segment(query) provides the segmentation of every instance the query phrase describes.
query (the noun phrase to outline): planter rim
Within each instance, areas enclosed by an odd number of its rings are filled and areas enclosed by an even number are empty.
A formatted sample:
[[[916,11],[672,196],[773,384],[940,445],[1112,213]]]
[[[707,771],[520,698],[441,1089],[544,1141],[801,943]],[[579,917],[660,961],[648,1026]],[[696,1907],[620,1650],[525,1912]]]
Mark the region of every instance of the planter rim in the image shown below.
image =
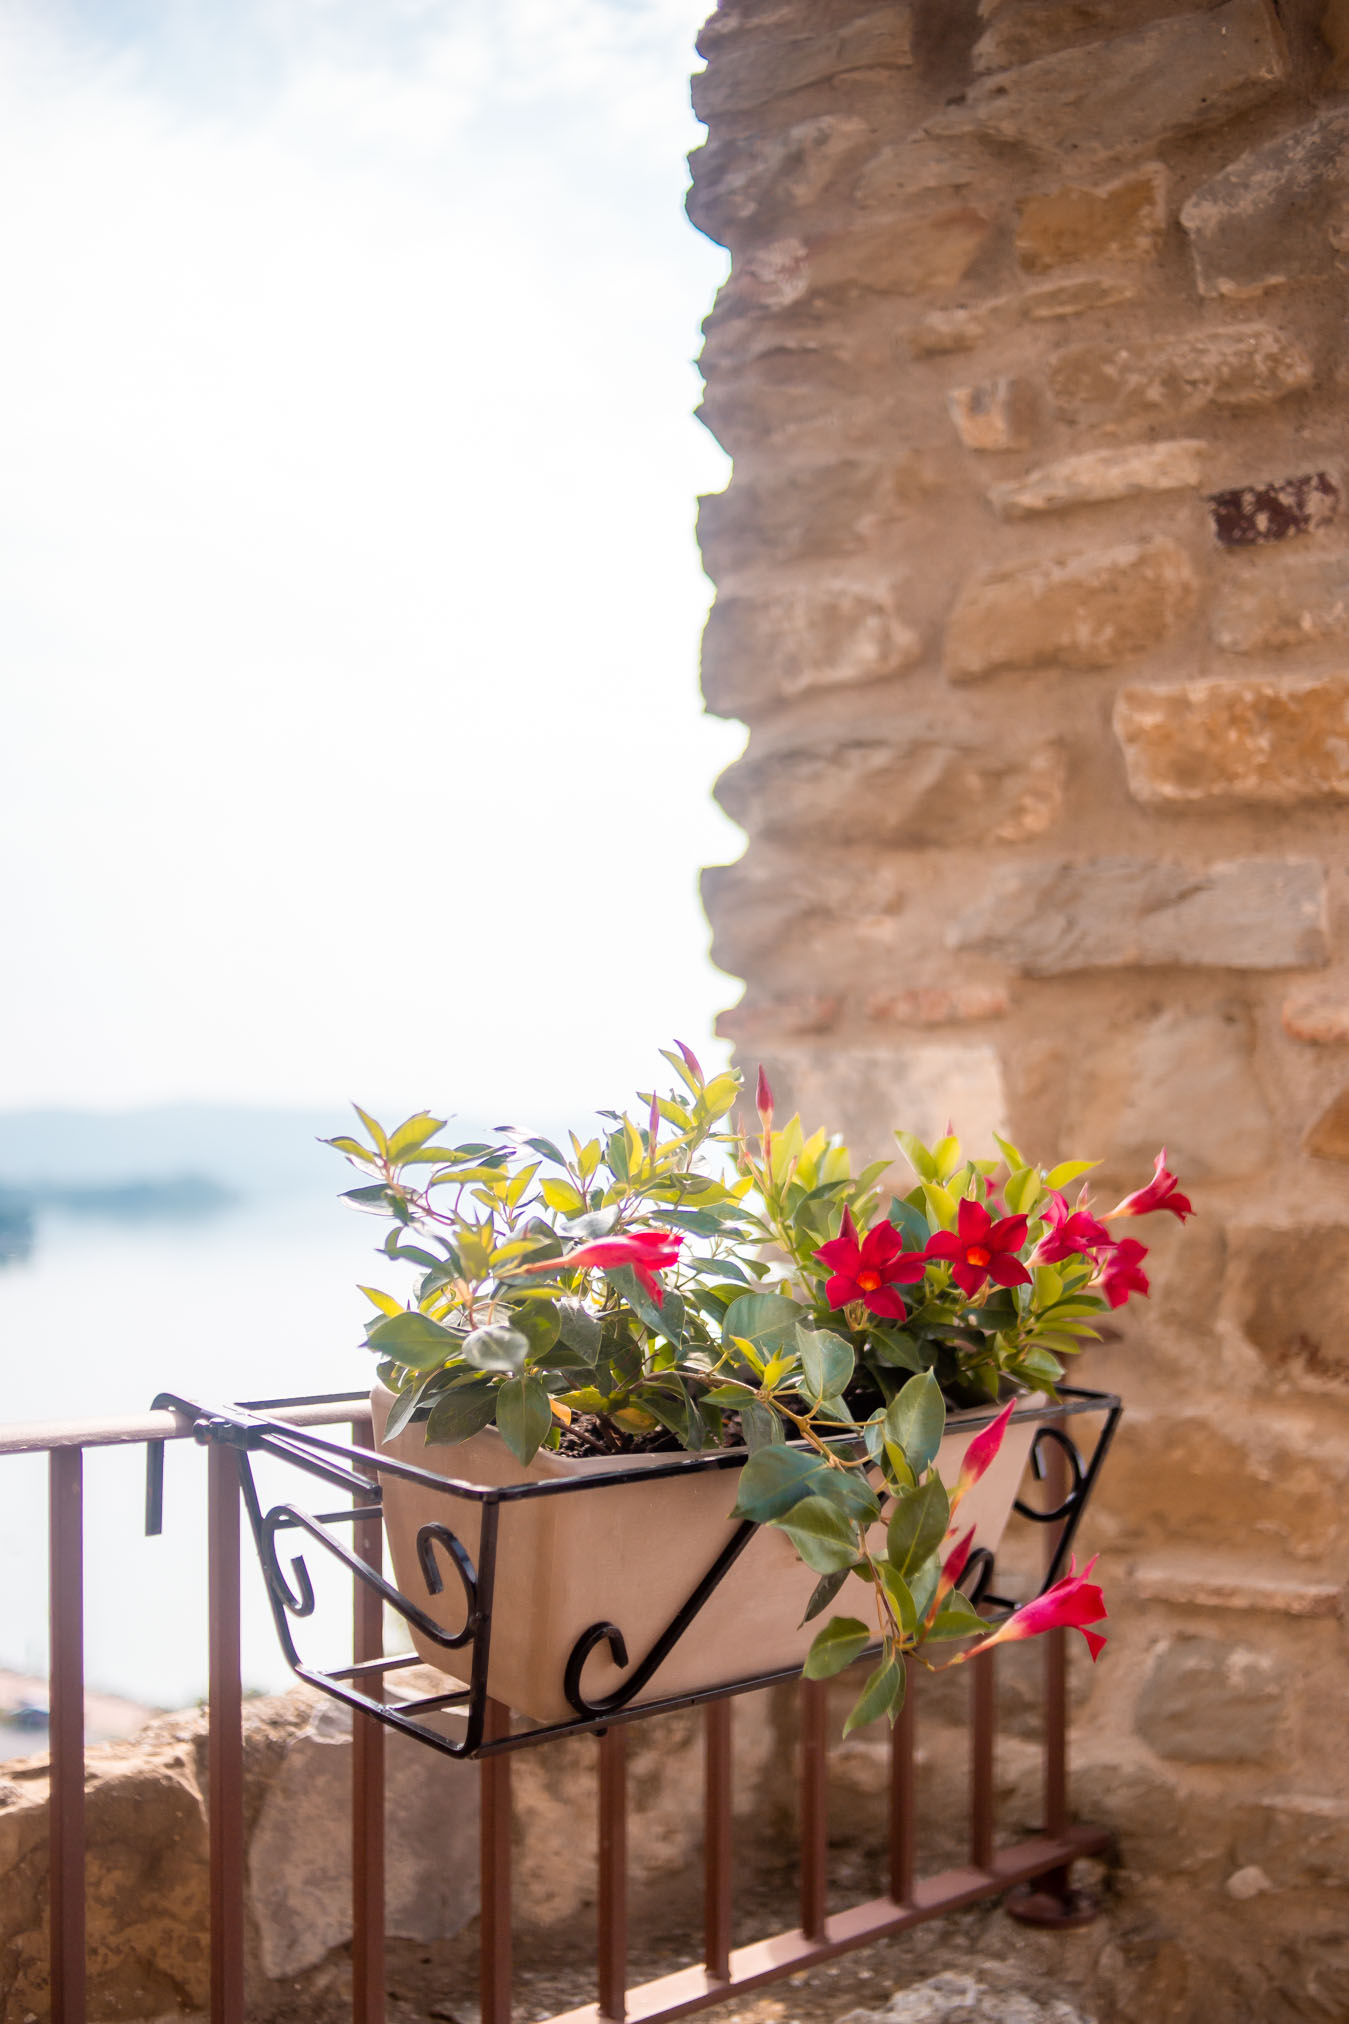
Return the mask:
[[[540,1450],[530,1467],[542,1465],[547,1473],[535,1480],[505,1485],[487,1485],[371,1453],[382,1472],[434,1487],[449,1494],[483,1504],[498,1504],[573,1493],[587,1489],[653,1481],[679,1474],[742,1468],[750,1455],[747,1446],[696,1454],[690,1452],[609,1458],[563,1456]],[[1056,1420],[1121,1404],[1116,1394],[1061,1385],[1059,1399],[1052,1401],[1031,1390],[1016,1395],[1015,1420]],[[947,1431],[974,1431],[991,1424],[1005,1405],[1005,1401],[985,1407],[960,1408],[947,1416]],[[857,1433],[840,1429],[838,1440],[856,1440]],[[378,1380],[372,1390],[396,1396]],[[785,1445],[803,1448],[808,1444],[799,1439]],[[495,1426],[482,1430],[502,1439]]]

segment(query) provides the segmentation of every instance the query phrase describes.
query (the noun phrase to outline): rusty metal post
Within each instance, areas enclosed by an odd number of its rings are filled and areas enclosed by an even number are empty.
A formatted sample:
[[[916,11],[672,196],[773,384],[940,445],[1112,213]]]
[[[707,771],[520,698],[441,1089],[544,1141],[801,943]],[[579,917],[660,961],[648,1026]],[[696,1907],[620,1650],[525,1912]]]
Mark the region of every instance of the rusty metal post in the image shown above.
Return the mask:
[[[210,2024],[244,2024],[244,1850],[242,1703],[240,1668],[240,1461],[236,1449],[214,1441],[208,1449],[209,1665],[208,1808],[211,1902],[210,1951]]]
[[[384,1809],[385,1737],[384,1726],[375,1718],[356,1710],[353,1714],[352,1800],[353,2024],[385,2024],[385,1836]],[[354,1582],[353,1659],[358,1663],[383,1656],[382,1600],[376,1591],[358,1579]],[[354,1550],[359,1558],[378,1572],[382,1567],[382,1518],[377,1514],[354,1521]],[[365,1449],[373,1449],[373,1427],[369,1415],[352,1420],[353,1441]],[[366,1493],[357,1493],[353,1499],[359,1504]]]
[[[598,1958],[598,2010],[602,2018],[622,2021],[626,2013],[627,1955],[627,1728],[617,1724],[599,1734],[597,1954]]]
[[[511,2024],[512,1995],[510,1755],[505,1753],[483,1758],[480,1765],[481,1952],[480,1956],[481,2024]],[[491,1742],[508,1735],[511,1714],[506,1706],[488,1698],[485,1709],[483,1742]]]
[[[52,1450],[49,1462],[50,1651],[50,1955],[52,2024],[84,2024],[86,1963],[85,1882],[83,1611],[83,1451],[79,1446]]]
[[[801,1858],[801,1930],[808,1939],[823,1939],[827,1914],[828,1861],[827,1742],[828,1683],[803,1678],[800,1690],[801,1732],[800,1813]]]
[[[995,1831],[994,1776],[994,1750],[996,1715],[996,1651],[989,1651],[973,1659],[970,1666],[971,1682],[971,1863],[976,1870],[988,1871],[992,1866]]]
[[[898,1905],[909,1905],[912,1901],[915,1876],[916,1850],[915,1703],[918,1669],[906,1659],[906,1689],[904,1703],[891,1734],[889,1829],[890,1896]]]
[[[729,1981],[732,1926],[733,1803],[732,1774],[732,1702],[725,1697],[707,1703],[705,1712],[704,1877],[705,1907],[705,1936],[704,1961],[709,1976],[720,1981]]]

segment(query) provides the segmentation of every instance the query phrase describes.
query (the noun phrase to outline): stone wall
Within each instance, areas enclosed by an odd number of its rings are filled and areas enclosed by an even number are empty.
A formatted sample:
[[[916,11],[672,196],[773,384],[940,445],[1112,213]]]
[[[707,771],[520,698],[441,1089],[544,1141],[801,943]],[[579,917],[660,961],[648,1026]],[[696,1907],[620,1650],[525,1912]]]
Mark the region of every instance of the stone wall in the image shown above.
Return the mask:
[[[704,27],[691,216],[733,259],[706,329],[704,420],[735,461],[728,491],[702,502],[700,539],[717,595],[704,640],[707,707],[749,725],[748,748],[717,791],[749,836],[744,858],[704,875],[716,960],[747,987],[723,1022],[746,1068],[765,1061],[780,1099],[884,1152],[892,1122],[935,1135],[949,1113],[972,1139],[1001,1124],[1030,1152],[1102,1156],[1101,1196],[1141,1180],[1164,1142],[1200,1211],[1186,1230],[1150,1226],[1154,1293],[1081,1368],[1125,1393],[1129,1414],[1093,1526],[1112,1600],[1114,1638],[1079,1715],[1080,1795],[1119,1825],[1123,1863],[1114,1930],[1159,2018],[1349,2016],[1349,1761],[1333,1744],[1349,1717],[1342,1593],[1349,1567],[1349,517],[1343,502],[1349,391],[1349,7],[1340,0],[913,0],[727,0]]]

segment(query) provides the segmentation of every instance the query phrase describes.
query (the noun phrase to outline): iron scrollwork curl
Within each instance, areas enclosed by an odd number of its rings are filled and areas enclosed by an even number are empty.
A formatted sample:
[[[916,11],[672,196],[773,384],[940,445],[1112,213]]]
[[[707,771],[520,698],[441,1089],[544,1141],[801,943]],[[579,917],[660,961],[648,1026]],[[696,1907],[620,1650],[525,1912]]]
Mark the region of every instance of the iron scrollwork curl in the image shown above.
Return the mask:
[[[302,1556],[291,1557],[294,1590],[282,1570],[275,1536],[281,1530],[301,1529],[344,1565],[356,1579],[375,1590],[389,1607],[427,1638],[445,1650],[459,1650],[476,1636],[479,1624],[478,1587],[473,1561],[453,1531],[439,1523],[422,1526],[417,1538],[417,1555],[430,1595],[443,1593],[443,1577],[432,1549],[437,1545],[444,1547],[463,1587],[466,1606],[465,1622],[459,1631],[449,1632],[359,1556],[343,1546],[317,1518],[292,1504],[281,1504],[266,1512],[257,1533],[265,1577],[277,1602],[291,1615],[304,1618],[314,1611],[314,1589]]]
[[[1073,1516],[1082,1502],[1086,1476],[1077,1445],[1061,1427],[1046,1424],[1035,1435],[1029,1459],[1031,1471],[1037,1482],[1044,1482],[1049,1471],[1043,1445],[1050,1443],[1058,1449],[1067,1462],[1070,1480],[1068,1489],[1061,1502],[1051,1510],[1043,1511],[1018,1498],[1014,1507],[1017,1513],[1034,1522],[1044,1524],[1059,1523]]]

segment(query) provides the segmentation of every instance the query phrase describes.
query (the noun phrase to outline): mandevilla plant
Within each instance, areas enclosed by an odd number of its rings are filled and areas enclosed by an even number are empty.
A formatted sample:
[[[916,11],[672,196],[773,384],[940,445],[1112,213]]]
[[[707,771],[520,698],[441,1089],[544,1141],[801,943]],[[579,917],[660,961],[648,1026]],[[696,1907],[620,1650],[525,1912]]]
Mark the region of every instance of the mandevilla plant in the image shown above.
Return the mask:
[[[460,1442],[493,1424],[522,1465],[543,1448],[600,1456],[664,1447],[748,1446],[734,1515],[780,1527],[819,1580],[805,1618],[822,1613],[852,1576],[871,1590],[870,1619],[835,1617],[816,1636],[805,1670],[823,1678],[879,1643],[879,1654],[848,1727],[898,1712],[908,1654],[934,1643],[981,1637],[978,1649],[1070,1622],[1100,1650],[1101,1589],[1075,1572],[992,1631],[958,1589],[973,1535],[959,1536],[959,1505],[995,1458],[1017,1396],[1028,1389],[1052,1396],[1066,1356],[1082,1349],[1099,1314],[1148,1289],[1142,1243],[1110,1235],[1109,1221],[1165,1209],[1183,1221],[1192,1211],[1160,1153],[1153,1180],[1098,1219],[1083,1187],[1071,1206],[1065,1191],[1097,1163],[1073,1159],[1046,1170],[999,1138],[1000,1159],[967,1159],[950,1131],[935,1147],[897,1131],[915,1183],[900,1196],[881,1190],[886,1161],[853,1172],[847,1146],[792,1119],[775,1132],[772,1091],[760,1070],[754,1138],[727,1123],[741,1085],[733,1072],[706,1077],[683,1043],[663,1054],[678,1079],[669,1094],[641,1093],[641,1119],[608,1111],[602,1133],[567,1147],[510,1132],[454,1147],[438,1141],[445,1122],[421,1112],[389,1133],[358,1108],[367,1137],[328,1140],[364,1173],[347,1200],[393,1220],[383,1250],[419,1274],[411,1300],[363,1287],[376,1313],[365,1338],[394,1397],[385,1438],[420,1420],[430,1443]],[[970,1443],[958,1482],[948,1489],[936,1471],[947,1407],[994,1403],[1011,1393],[999,1417]]]

